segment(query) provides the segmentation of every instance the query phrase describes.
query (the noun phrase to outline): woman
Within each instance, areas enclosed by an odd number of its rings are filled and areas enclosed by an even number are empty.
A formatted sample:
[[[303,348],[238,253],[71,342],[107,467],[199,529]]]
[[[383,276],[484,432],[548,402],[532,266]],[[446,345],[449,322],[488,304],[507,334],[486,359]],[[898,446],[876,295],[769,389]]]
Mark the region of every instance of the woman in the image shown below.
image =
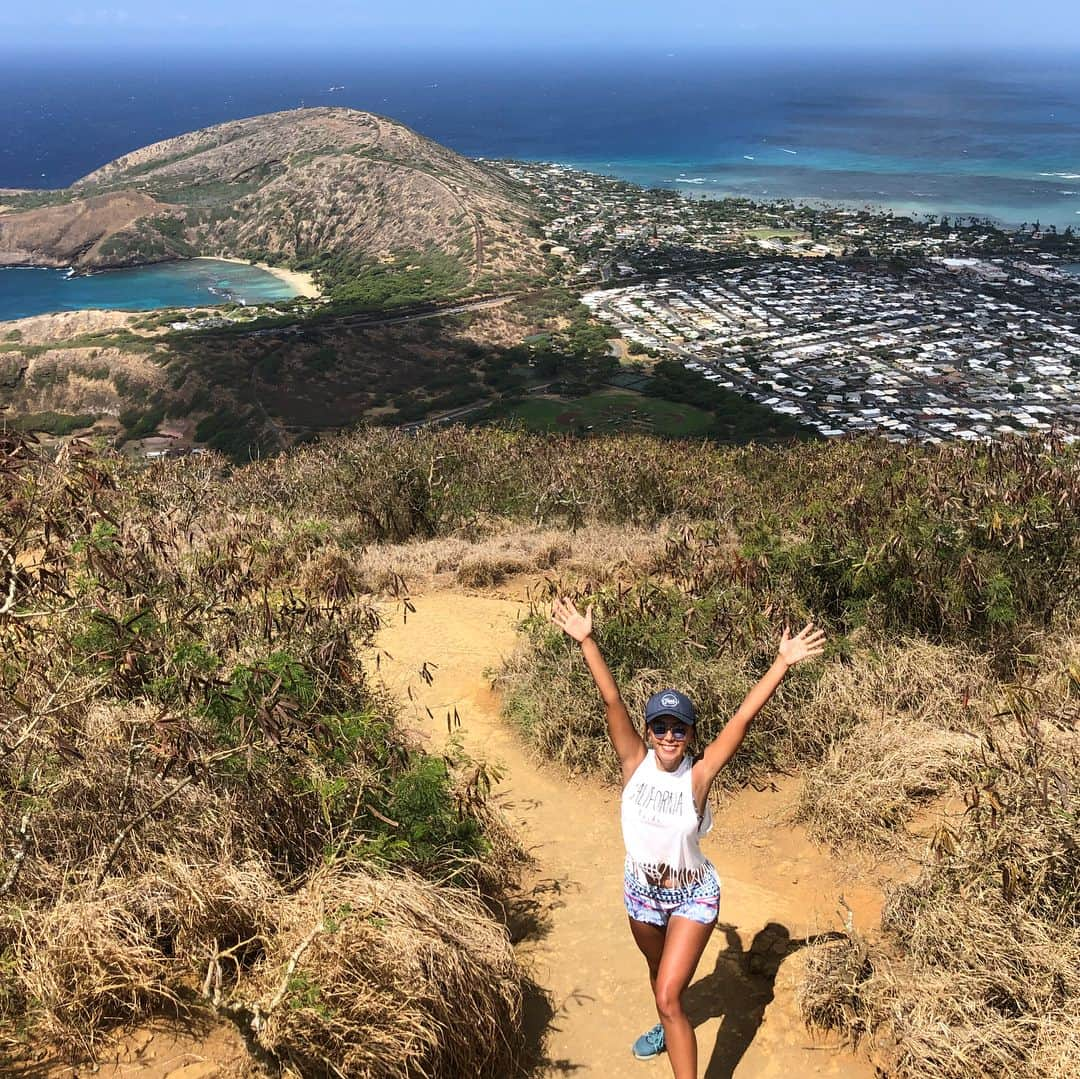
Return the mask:
[[[635,729],[612,676],[592,636],[592,606],[582,615],[571,601],[562,598],[553,605],[552,620],[581,646],[583,656],[605,705],[609,735],[619,759],[622,773],[622,830],[627,851],[624,896],[634,941],[645,956],[660,1022],[634,1042],[633,1053],[640,1059],[650,1059],[666,1049],[676,1079],[697,1079],[697,1047],[695,1034],[680,1000],[692,977],[718,917],[720,885],[715,869],[700,851],[699,840],[712,826],[708,797],[714,779],[740,746],[750,724],[793,665],[823,652],[825,634],[810,623],[794,638],[784,629],[775,661],[762,679],[751,689],[733,717],[696,760],[689,752],[697,716],[691,701],[677,690],[662,690],[651,697],[645,707],[645,739]]]

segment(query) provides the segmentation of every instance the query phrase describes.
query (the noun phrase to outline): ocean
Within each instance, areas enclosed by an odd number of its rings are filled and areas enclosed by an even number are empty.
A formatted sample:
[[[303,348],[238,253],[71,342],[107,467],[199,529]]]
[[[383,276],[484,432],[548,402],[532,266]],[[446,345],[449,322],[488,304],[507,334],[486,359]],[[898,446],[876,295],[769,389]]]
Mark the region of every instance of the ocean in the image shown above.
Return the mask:
[[[0,321],[50,312],[74,310],[151,310],[168,307],[201,307],[233,302],[262,303],[291,298],[296,292],[277,277],[257,267],[211,259],[199,259],[71,277],[61,270],[38,268],[0,268]]]
[[[305,105],[346,105],[387,115],[467,155],[556,161],[694,194],[785,197],[887,207],[910,213],[990,216],[1006,224],[1080,225],[1080,57],[1065,54],[909,55],[762,54],[658,51],[653,53],[463,54],[334,52],[226,54],[0,55],[0,187],[62,187],[112,158],[147,143],[224,120]]]

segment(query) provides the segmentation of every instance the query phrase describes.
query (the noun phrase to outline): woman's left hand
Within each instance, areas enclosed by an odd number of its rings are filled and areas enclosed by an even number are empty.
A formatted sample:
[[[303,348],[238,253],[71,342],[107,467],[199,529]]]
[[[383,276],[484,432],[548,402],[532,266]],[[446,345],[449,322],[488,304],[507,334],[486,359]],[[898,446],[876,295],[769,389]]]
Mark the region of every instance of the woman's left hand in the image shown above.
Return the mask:
[[[592,632],[592,605],[588,606],[584,615],[579,612],[571,599],[564,598],[554,600],[551,618],[554,623],[573,639],[582,645]]]
[[[785,627],[778,649],[778,657],[790,667],[806,659],[821,655],[824,649],[825,631],[820,629],[815,630],[813,622],[809,622],[796,636],[791,637],[789,627]]]

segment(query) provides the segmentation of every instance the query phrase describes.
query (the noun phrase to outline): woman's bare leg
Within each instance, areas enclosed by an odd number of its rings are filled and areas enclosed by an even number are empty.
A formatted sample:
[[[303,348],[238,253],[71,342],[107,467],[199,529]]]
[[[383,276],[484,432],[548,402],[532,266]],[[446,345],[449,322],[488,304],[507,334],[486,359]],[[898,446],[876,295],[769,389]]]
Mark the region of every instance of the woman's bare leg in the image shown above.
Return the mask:
[[[630,918],[629,923],[636,944],[646,959],[648,965],[650,982],[654,995],[657,975],[658,975],[666,937],[666,929]]]
[[[659,966],[653,982],[657,1010],[664,1029],[666,1046],[675,1079],[697,1079],[697,1043],[693,1028],[683,1009],[681,997],[692,978],[716,923],[706,925],[678,916],[673,916],[668,923]]]

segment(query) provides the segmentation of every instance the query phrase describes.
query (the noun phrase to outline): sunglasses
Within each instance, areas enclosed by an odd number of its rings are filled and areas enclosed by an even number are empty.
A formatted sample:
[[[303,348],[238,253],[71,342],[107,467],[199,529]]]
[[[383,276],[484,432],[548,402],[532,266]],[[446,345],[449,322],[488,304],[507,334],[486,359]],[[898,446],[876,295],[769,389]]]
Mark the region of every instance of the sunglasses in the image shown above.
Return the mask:
[[[676,741],[682,741],[686,739],[690,732],[690,728],[683,724],[668,723],[662,720],[657,720],[649,724],[649,728],[655,737],[662,738],[669,732]]]

